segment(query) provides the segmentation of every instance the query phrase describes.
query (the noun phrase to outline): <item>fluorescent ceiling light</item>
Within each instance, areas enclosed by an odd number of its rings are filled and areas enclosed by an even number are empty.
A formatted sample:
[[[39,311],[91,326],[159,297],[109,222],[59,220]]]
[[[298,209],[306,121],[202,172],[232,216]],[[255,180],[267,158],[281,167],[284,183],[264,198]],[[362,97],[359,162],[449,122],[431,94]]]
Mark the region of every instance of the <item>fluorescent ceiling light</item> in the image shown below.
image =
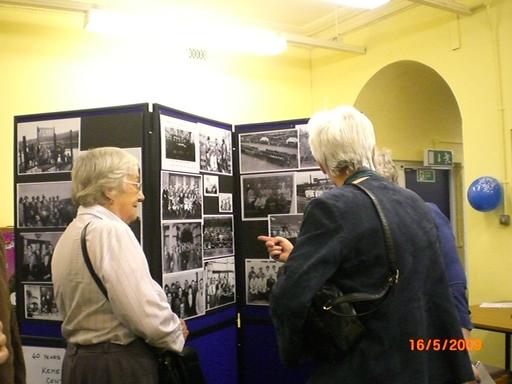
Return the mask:
[[[340,5],[349,7],[369,9],[374,9],[383,5],[389,2],[391,0],[326,0],[329,2]]]
[[[284,52],[287,48],[286,38],[280,34],[271,31],[229,23],[224,20],[205,19],[197,16],[188,18],[182,15],[162,13],[158,14],[142,13],[133,13],[96,9],[90,9],[85,27],[88,31],[97,32],[121,36],[136,36],[154,39],[155,38],[162,39],[166,43],[184,46],[231,52],[251,53],[263,55],[276,55]]]

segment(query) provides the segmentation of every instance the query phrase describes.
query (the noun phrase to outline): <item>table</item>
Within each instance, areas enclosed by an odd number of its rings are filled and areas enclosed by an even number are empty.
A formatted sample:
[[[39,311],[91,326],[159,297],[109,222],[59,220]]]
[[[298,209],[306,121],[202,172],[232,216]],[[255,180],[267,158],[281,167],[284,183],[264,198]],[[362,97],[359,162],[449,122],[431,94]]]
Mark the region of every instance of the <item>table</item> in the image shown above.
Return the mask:
[[[511,346],[512,324],[512,308],[495,308],[481,307],[478,305],[474,305],[470,307],[471,313],[471,319],[475,328],[491,331],[503,333],[505,334],[505,369],[510,371],[511,363]]]

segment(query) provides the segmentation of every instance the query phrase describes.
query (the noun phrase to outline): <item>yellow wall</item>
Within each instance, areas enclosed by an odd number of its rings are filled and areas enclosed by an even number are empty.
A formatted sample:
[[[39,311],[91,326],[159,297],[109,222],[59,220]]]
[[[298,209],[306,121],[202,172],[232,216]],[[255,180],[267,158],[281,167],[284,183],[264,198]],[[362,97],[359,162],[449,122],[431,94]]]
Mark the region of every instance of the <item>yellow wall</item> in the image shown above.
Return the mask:
[[[472,181],[479,176],[490,175],[507,184],[511,174],[506,175],[505,165],[512,166],[510,154],[512,119],[512,47],[509,40],[512,35],[512,0],[492,1],[489,12],[484,8],[477,9],[472,16],[458,18],[446,12],[420,7],[396,16],[350,36],[347,42],[365,45],[368,50],[366,55],[347,58],[345,54],[319,52],[313,55],[312,68],[314,110],[345,103],[354,103],[360,91],[368,80],[378,71],[391,63],[403,60],[413,60],[433,68],[450,86],[460,108],[462,119],[464,192]],[[500,225],[498,221],[502,209],[486,213],[478,212],[471,208],[464,195],[457,198],[464,200],[466,240],[466,266],[469,282],[470,301],[474,304],[484,301],[512,300],[512,227]],[[390,126],[376,127],[377,137],[384,136],[389,146],[399,153],[406,153],[406,160],[421,160],[420,153],[426,143],[420,139],[416,145],[403,135],[395,135]],[[484,338],[485,349],[474,356],[497,365],[504,365],[504,337],[476,331],[475,336]],[[496,52],[499,52],[504,102],[504,127],[500,120],[497,77],[499,72],[495,64]],[[493,42],[493,27],[497,32],[499,49],[495,49]],[[452,50],[457,41],[457,31],[459,31],[460,47]],[[507,191],[506,199],[510,213],[510,191]],[[408,105],[404,103],[400,108],[407,109]]]
[[[457,101],[462,116],[463,163],[463,192],[476,177],[490,175],[507,182],[506,163],[510,170],[512,75],[512,0],[491,1],[489,15],[483,7],[470,16],[458,18],[450,13],[424,7],[418,7],[348,36],[347,43],[366,45],[368,52],[362,56],[318,50],[313,51],[311,63],[308,50],[295,48],[283,56],[268,58],[210,55],[206,62],[191,61],[167,47],[165,42],[154,45],[140,41],[124,42],[98,38],[81,31],[82,19],[75,15],[5,10],[0,7],[0,70],[1,76],[0,127],[4,140],[0,141],[1,176],[5,186],[0,203],[0,226],[13,224],[12,147],[13,115],[108,106],[140,102],[155,102],[226,122],[241,123],[306,117],[316,110],[344,103],[353,103],[368,80],[383,67],[400,60],[412,60],[429,66],[447,82]],[[463,196],[458,196],[464,203],[466,256],[471,302],[512,299],[512,227],[499,226],[498,219],[501,210],[485,213],[474,211]],[[418,160],[426,141],[406,140],[385,128],[377,127],[377,134],[386,138],[386,145],[401,153],[400,160]],[[484,338],[486,348],[475,357],[503,366],[503,339],[486,332],[476,332],[475,336]],[[497,82],[496,50],[493,45],[491,24],[497,28],[504,103],[503,124],[500,113]],[[432,126],[432,137],[444,136]],[[510,209],[509,190],[505,196]]]
[[[172,49],[172,38],[124,41],[119,39],[101,37],[82,30],[83,16],[77,14],[40,11],[15,10],[0,7],[0,66],[1,80],[0,125],[3,139],[0,143],[1,177],[4,187],[0,204],[0,226],[13,225],[13,117],[19,115],[111,106],[143,102],[158,103],[213,119],[235,124],[307,117],[311,112],[311,104],[309,54],[307,50],[297,48],[289,50],[286,55],[275,57],[225,55],[209,52],[206,61],[189,59],[185,50]]]

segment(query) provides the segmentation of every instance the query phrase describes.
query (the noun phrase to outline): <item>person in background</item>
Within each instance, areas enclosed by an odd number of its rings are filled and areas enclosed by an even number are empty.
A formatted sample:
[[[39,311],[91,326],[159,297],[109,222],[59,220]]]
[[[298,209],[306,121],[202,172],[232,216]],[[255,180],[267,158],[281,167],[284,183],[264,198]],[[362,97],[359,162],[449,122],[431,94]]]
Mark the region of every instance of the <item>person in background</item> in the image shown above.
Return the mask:
[[[135,383],[157,384],[158,380],[157,361],[153,349],[181,351],[188,333],[186,325],[172,312],[163,289],[151,277],[145,255],[128,224],[137,219],[137,206],[145,199],[141,189],[139,166],[136,158],[119,148],[106,147],[93,149],[81,154],[74,164],[72,172],[72,197],[78,208],[77,215],[59,239],[52,257],[52,275],[57,306],[63,318],[62,333],[67,342],[62,371],[62,384]],[[84,262],[80,242],[82,230],[87,224],[86,245],[92,266],[108,293],[108,300],[97,286]]]
[[[468,301],[467,296],[467,281],[465,273],[457,251],[456,243],[451,224],[449,220],[441,211],[436,204],[427,201],[426,203],[430,210],[435,223],[436,224],[444,269],[446,273],[453,301],[456,308],[460,325],[465,339],[469,339],[473,326],[471,321]],[[391,152],[389,149],[383,148],[375,150],[374,160],[377,171],[388,180],[398,185],[398,171],[392,159]],[[477,380],[479,377],[478,370],[473,364],[473,371]]]
[[[467,351],[414,350],[418,342],[459,340],[463,338],[442,265],[435,224],[430,217],[429,210],[419,196],[386,180],[375,171],[373,160],[375,137],[372,122],[354,107],[345,106],[313,115],[308,124],[309,142],[313,155],[323,172],[329,176],[336,186],[310,202],[304,212],[302,227],[295,246],[285,238],[260,236],[272,258],[284,263],[283,272],[273,286],[270,301],[271,317],[275,327],[281,359],[290,366],[298,363],[308,355],[310,348],[305,343],[305,324],[313,296],[327,282],[332,282],[346,295],[354,292],[377,293],[390,273],[380,220],[368,196],[351,184],[361,184],[376,196],[386,216],[393,240],[400,274],[397,282],[382,304],[354,303],[356,311],[367,311],[378,305],[375,311],[359,318],[367,331],[348,353],[336,355],[334,360],[329,361],[320,356],[312,356],[314,370],[308,383],[336,383],[423,384],[462,383],[475,380]]]
[[[3,238],[0,234],[0,384],[25,384],[26,380],[26,375],[25,366],[19,333],[16,318],[9,299],[10,296],[6,265],[5,246]]]

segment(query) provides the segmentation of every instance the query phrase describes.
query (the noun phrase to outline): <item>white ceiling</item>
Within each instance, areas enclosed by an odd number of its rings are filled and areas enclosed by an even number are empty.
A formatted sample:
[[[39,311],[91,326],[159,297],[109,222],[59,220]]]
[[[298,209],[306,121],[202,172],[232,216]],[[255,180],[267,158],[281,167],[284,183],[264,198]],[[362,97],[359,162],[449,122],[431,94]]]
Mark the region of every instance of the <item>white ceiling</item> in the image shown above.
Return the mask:
[[[386,5],[374,10],[366,10],[337,6],[324,0],[9,0],[5,1],[0,0],[0,6],[37,7],[63,9],[84,12],[91,8],[104,8],[159,9],[163,7],[171,9],[186,9],[189,15],[211,14],[232,20],[255,26],[265,27],[294,36],[296,41],[308,39],[326,30],[333,29],[339,37],[358,29],[363,28],[399,12],[405,12],[415,7],[423,7],[428,6],[436,8],[441,12],[448,12],[464,15],[470,14],[473,10],[482,5],[483,0],[392,0]]]

